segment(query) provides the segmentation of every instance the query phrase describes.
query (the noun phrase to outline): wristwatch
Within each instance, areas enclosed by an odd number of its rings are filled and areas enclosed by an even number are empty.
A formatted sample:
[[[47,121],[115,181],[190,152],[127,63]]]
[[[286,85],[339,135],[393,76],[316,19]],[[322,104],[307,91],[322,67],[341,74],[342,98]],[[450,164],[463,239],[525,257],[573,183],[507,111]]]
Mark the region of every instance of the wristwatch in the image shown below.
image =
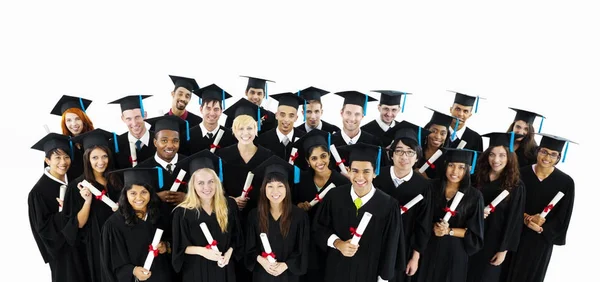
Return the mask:
[[[454,232],[452,228],[450,228],[449,231],[448,235],[453,236],[454,234]]]

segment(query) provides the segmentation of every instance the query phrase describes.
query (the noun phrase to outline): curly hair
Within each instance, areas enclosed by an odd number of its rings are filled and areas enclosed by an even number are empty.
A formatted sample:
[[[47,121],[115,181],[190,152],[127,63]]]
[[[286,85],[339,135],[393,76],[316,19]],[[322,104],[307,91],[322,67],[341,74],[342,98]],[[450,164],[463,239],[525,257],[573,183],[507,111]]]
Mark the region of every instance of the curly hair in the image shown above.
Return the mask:
[[[74,137],[72,133],[69,130],[66,125],[66,117],[67,113],[71,113],[76,115],[81,119],[83,124],[83,128],[80,134],[86,133],[86,132],[94,130],[94,127],[92,122],[89,118],[86,113],[84,113],[81,109],[75,108],[69,108],[62,114],[61,127],[63,135]]]
[[[499,179],[501,182],[501,187],[511,192],[511,190],[519,185],[520,177],[519,165],[516,153],[510,152],[508,148],[504,146],[501,147],[507,152],[507,162],[505,167],[500,174]],[[491,152],[494,147],[489,147],[480,157],[477,162],[476,182],[474,186],[479,189],[480,189],[486,184],[491,182],[489,175],[492,169],[490,164],[489,157]]]

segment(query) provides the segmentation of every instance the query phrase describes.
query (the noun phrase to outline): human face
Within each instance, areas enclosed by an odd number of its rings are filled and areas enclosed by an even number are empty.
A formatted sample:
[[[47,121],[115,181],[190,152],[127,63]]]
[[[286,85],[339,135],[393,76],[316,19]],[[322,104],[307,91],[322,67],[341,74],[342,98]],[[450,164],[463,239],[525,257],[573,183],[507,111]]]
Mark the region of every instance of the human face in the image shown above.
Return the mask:
[[[248,144],[253,144],[253,142],[257,134],[257,129],[255,125],[250,123],[249,123],[245,125],[242,125],[238,128],[234,128],[234,134],[239,144],[247,145]]]
[[[312,168],[317,172],[322,172],[327,171],[330,160],[330,156],[328,152],[322,149],[324,148],[320,147],[316,147],[312,150],[311,154],[308,159],[308,162],[311,168]]]
[[[127,198],[129,203],[132,207],[134,211],[145,212],[148,204],[150,200],[150,192],[143,186],[133,184],[131,188],[127,192]]]
[[[457,162],[449,162],[446,171],[446,177],[448,181],[449,182],[458,184],[464,177],[466,173],[466,169],[467,165],[463,163]]]
[[[557,164],[560,156],[560,152],[543,147],[540,147],[537,156],[537,165],[541,166],[543,168],[550,168]]]
[[[289,133],[293,130],[295,121],[298,119],[297,110],[296,108],[282,105],[283,106],[278,106],[278,110],[276,114],[276,119],[278,122],[278,127],[281,132],[285,134]]]
[[[132,109],[123,111],[122,116],[122,120],[127,126],[130,133],[134,136],[140,138],[144,134],[146,129],[144,120],[141,111],[138,107],[137,109]]]
[[[178,109],[176,110],[184,111],[191,98],[191,92],[187,89],[183,87],[178,87],[175,91],[171,92],[172,98],[172,107]]]
[[[342,108],[341,114],[343,121],[343,126],[345,130],[350,131],[356,131],[359,129],[361,121],[363,118],[363,108],[360,106],[351,104],[347,104]]]
[[[203,122],[207,124],[208,125],[217,125],[219,121],[219,119],[222,113],[221,104],[217,101],[213,101],[208,103],[207,103],[200,107],[200,111],[201,111],[203,118]]]
[[[194,185],[195,191],[199,198],[203,200],[210,200],[214,197],[216,189],[216,185],[215,180],[212,175],[208,171],[201,170],[195,173],[194,180]]]
[[[408,171],[413,167],[417,160],[417,155],[415,151],[408,146],[399,141],[395,148],[392,159],[394,164],[394,167],[398,168],[402,171]],[[412,155],[413,156],[407,156]]]
[[[380,117],[383,122],[389,125],[393,121],[394,121],[399,111],[400,107],[399,105],[387,105],[381,104],[377,106],[380,113]]]
[[[513,127],[513,131],[517,134],[523,135],[525,136],[516,139],[516,141],[522,141],[528,133],[529,132],[529,128],[528,124],[524,121],[520,120],[516,120],[518,121],[515,121]]]
[[[285,185],[281,182],[277,181],[273,181],[266,184],[265,189],[266,194],[267,198],[273,206],[282,203],[286,196],[286,189]]]
[[[248,100],[258,106],[260,106],[265,96],[264,90],[259,88],[249,88],[247,92],[246,93]]]
[[[82,133],[83,127],[83,122],[77,114],[73,113],[66,113],[65,118],[65,124],[67,128],[73,136],[77,136]]]
[[[489,155],[488,159],[490,166],[495,173],[501,173],[502,171],[506,166],[508,157],[507,156],[507,152],[504,147],[505,146],[497,146],[492,148]]]
[[[306,122],[310,128],[316,128],[319,124],[321,120],[321,117],[323,112],[321,103],[317,101],[313,101],[306,105]]]
[[[101,174],[105,171],[108,165],[109,159],[107,152],[106,152],[100,148],[96,148],[91,151],[89,159],[92,169],[96,172]]]
[[[50,173],[53,175],[57,175],[63,177],[67,172],[69,168],[71,163],[71,159],[69,155],[60,149],[59,151],[52,154],[49,159],[45,159],[46,164],[50,167]]]
[[[352,183],[355,188],[366,188],[370,187],[372,182],[375,177],[374,168],[371,162],[365,161],[352,161],[349,176],[350,174],[350,179]]]
[[[156,135],[154,139],[154,144],[156,148],[157,155],[163,160],[170,162],[174,158],[178,151],[180,143],[179,132],[171,130],[164,129],[164,130],[159,131]]]
[[[432,133],[429,134],[427,138],[428,142],[428,147],[436,148],[436,149],[441,147],[446,139],[448,134],[447,128],[443,126],[434,124],[427,129]]]
[[[452,116],[457,117],[461,120],[459,126],[461,126],[462,127],[465,122],[471,117],[472,113],[472,106],[466,106],[458,104],[455,103],[450,109],[450,112]],[[453,124],[455,124],[457,119],[453,119]]]

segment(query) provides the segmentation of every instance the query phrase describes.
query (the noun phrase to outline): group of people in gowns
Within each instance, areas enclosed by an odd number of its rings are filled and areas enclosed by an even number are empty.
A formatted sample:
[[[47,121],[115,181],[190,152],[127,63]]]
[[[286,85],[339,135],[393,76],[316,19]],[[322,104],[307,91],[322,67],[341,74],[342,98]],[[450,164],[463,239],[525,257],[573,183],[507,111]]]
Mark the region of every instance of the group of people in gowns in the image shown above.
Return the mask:
[[[195,79],[170,75],[173,85],[171,110],[163,116],[148,118],[143,104],[150,95],[130,95],[108,103],[119,105],[127,132],[119,134],[94,127],[86,112],[92,100],[64,95],[50,113],[61,117],[62,134],[50,132],[31,147],[44,152],[44,172],[28,195],[30,227],[44,261],[50,265],[52,281],[374,281],[544,281],[554,245],[565,245],[574,199],[574,180],[556,167],[573,141],[543,132],[538,146],[533,125],[539,114],[515,108],[516,115],[508,129],[480,135],[465,124],[478,108],[479,97],[456,92],[448,114],[433,109],[430,121],[424,126],[396,120],[408,93],[379,89],[379,116],[361,127],[368,103],[378,99],[357,91],[336,92],[344,101],[340,111],[340,128],[321,119],[324,108],[320,98],[330,92],[312,86],[299,91],[268,95],[266,84],[274,81],[249,76],[244,98],[225,108],[225,100],[233,96],[215,84],[201,88]],[[193,95],[199,96],[201,117],[186,110]],[[260,106],[267,97],[278,102],[276,114]],[[223,113],[227,116],[225,126],[218,124]],[[295,127],[300,115],[306,122]],[[483,137],[490,139],[484,151]]]

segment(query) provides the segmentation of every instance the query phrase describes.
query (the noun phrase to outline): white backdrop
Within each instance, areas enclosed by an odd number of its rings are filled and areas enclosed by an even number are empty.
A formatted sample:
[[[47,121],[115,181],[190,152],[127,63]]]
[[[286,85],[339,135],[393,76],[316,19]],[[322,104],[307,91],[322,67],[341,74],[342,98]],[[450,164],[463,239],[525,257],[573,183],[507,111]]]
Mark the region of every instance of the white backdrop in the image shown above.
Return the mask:
[[[515,114],[507,106],[529,109],[547,115],[542,132],[560,135],[582,143],[569,147],[567,162],[558,166],[575,179],[577,195],[566,246],[555,248],[546,282],[593,275],[594,263],[583,258],[583,254],[593,255],[599,250],[592,238],[594,206],[599,194],[589,175],[595,171],[594,162],[585,160],[596,132],[586,123],[593,110],[590,102],[598,93],[599,45],[594,39],[600,20],[590,7],[572,2],[565,6],[546,3],[483,4],[478,1],[415,5],[352,4],[347,1],[327,4],[302,1],[301,5],[230,3],[206,5],[170,2],[170,6],[157,6],[144,2],[105,1],[97,5],[21,1],[0,4],[0,62],[0,98],[4,109],[1,123],[4,158],[0,165],[4,182],[2,197],[2,261],[12,258],[9,264],[2,264],[1,276],[26,275],[26,281],[49,281],[49,268],[43,262],[32,237],[27,217],[27,194],[42,173],[43,153],[28,148],[45,135],[43,124],[48,124],[52,131],[60,131],[60,118],[48,114],[61,95],[77,95],[94,100],[88,111],[95,126],[120,133],[125,131],[118,106],[105,104],[124,95],[145,94],[155,95],[144,103],[150,117],[169,110],[172,86],[168,74],[195,77],[201,86],[216,83],[235,96],[227,105],[242,96],[247,81],[238,75],[265,77],[277,81],[269,86],[269,93],[296,91],[311,85],[331,91],[349,90],[392,89],[415,93],[407,99],[406,112],[398,117],[424,126],[431,114],[424,105],[446,112],[454,99],[447,89],[486,97],[467,125],[481,133],[506,130]],[[334,95],[324,96],[325,120],[341,126],[339,113],[342,99]],[[371,103],[364,124],[377,116],[376,103]],[[199,114],[195,96],[187,109]]]

